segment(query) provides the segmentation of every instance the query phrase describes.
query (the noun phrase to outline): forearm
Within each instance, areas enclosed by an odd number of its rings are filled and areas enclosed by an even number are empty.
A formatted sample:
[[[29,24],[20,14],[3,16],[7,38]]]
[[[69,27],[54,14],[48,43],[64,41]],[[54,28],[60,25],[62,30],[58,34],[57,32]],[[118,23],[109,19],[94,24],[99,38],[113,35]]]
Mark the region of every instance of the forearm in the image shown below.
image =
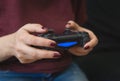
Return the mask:
[[[14,48],[13,49],[14,41],[14,34],[9,34],[11,35],[5,35],[7,36],[0,37],[0,62],[5,60],[11,57],[12,55],[12,51]]]

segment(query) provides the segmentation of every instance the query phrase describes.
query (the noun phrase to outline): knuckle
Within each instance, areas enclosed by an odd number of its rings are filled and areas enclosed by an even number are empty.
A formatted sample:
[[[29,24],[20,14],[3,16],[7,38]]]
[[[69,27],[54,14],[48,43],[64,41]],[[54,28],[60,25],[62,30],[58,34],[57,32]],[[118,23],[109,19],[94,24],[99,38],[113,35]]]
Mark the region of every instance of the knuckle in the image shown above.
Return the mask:
[[[24,25],[23,28],[30,26],[39,27],[43,26],[42,25],[35,23],[28,23]]]
[[[16,56],[19,60],[23,60],[25,57],[21,54],[17,54]]]
[[[32,62],[25,59],[23,60],[20,59],[20,61],[19,59],[20,63],[25,64],[30,63]]]
[[[33,60],[29,59],[25,59],[20,61],[23,65],[24,64],[35,62]]]
[[[37,59],[38,57],[37,53],[33,53],[32,55],[32,59]]]
[[[20,35],[19,38],[20,41],[22,41],[26,38],[25,37],[24,35]]]
[[[25,60],[23,56],[19,54],[16,55],[17,59],[21,62],[19,63],[25,63]]]
[[[22,51],[20,45],[18,44],[17,43],[14,47],[14,48],[16,52],[21,52]]]
[[[34,45],[38,45],[42,42],[39,40],[38,39],[38,38],[34,36],[30,35],[32,36],[29,36],[26,40],[27,44]]]
[[[32,44],[36,43],[36,39],[32,36],[22,36],[20,39],[21,41],[27,44]]]
[[[18,55],[17,56],[17,57],[21,64],[22,63],[23,64],[30,63],[34,62],[36,59],[25,57],[24,55],[20,54]]]
[[[31,37],[27,40],[29,41],[33,44],[37,45],[38,43],[38,42],[35,37]]]
[[[40,24],[34,24],[34,26],[38,27],[42,27],[41,26]]]
[[[28,23],[26,24],[21,28],[26,28],[28,26],[32,25],[32,23]]]
[[[17,38],[18,41],[24,41],[28,39],[28,35],[27,37],[26,35],[22,33],[23,34],[18,35]]]

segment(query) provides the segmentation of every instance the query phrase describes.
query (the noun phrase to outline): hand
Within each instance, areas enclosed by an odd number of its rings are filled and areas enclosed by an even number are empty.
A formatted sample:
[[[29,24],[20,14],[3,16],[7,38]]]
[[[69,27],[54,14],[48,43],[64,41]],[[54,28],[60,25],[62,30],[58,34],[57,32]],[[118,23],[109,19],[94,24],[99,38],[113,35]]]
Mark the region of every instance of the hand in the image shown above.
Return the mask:
[[[73,47],[68,50],[75,55],[80,56],[86,55],[91,51],[92,51],[95,46],[97,45],[98,41],[98,40],[94,33],[91,31],[78,25],[78,24],[73,21],[68,21],[67,25],[66,23],[66,28],[69,28],[73,30],[74,31],[81,31],[82,32],[83,31],[88,32],[88,33],[90,37],[90,41],[85,44],[84,47],[76,46]]]
[[[22,63],[29,63],[39,60],[49,58],[57,58],[61,56],[59,52],[55,51],[51,51],[40,49],[36,49],[38,48],[31,47],[31,45],[36,46],[41,46],[50,47],[54,47],[56,44],[56,42],[52,40],[51,40],[41,37],[36,36],[30,33],[43,33],[47,32],[47,29],[43,28],[43,26],[39,24],[27,24],[25,25],[18,30],[18,31],[14,33],[14,46],[13,55]]]

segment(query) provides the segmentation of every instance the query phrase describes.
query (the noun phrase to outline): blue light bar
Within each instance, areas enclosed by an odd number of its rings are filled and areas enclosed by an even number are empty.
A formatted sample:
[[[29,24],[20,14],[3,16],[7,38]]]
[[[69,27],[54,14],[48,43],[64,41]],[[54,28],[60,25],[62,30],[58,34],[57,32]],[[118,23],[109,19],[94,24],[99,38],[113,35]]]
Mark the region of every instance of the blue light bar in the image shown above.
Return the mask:
[[[61,47],[66,48],[71,47],[79,43],[75,41],[72,42],[65,42],[57,44],[60,48]]]

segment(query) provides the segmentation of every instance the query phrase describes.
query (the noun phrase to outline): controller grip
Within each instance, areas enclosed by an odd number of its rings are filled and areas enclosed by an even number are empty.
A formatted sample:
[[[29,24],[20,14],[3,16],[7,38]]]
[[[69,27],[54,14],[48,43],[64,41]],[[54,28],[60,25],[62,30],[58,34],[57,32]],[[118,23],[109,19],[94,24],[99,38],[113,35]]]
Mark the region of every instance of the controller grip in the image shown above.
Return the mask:
[[[60,47],[64,47],[64,45],[66,45],[67,44],[68,46],[65,46],[65,47],[71,47],[71,46],[80,45],[82,48],[89,41],[90,41],[89,34],[87,32],[78,32],[79,33],[71,34],[72,35],[54,36],[49,38],[49,39],[56,41]],[[62,45],[61,44],[62,44]],[[68,44],[69,44],[69,45]],[[61,46],[60,45],[61,45]]]
[[[82,34],[82,38],[83,38],[80,43],[80,46],[84,47],[85,44],[90,41],[90,38],[88,33],[86,32],[81,32]]]

